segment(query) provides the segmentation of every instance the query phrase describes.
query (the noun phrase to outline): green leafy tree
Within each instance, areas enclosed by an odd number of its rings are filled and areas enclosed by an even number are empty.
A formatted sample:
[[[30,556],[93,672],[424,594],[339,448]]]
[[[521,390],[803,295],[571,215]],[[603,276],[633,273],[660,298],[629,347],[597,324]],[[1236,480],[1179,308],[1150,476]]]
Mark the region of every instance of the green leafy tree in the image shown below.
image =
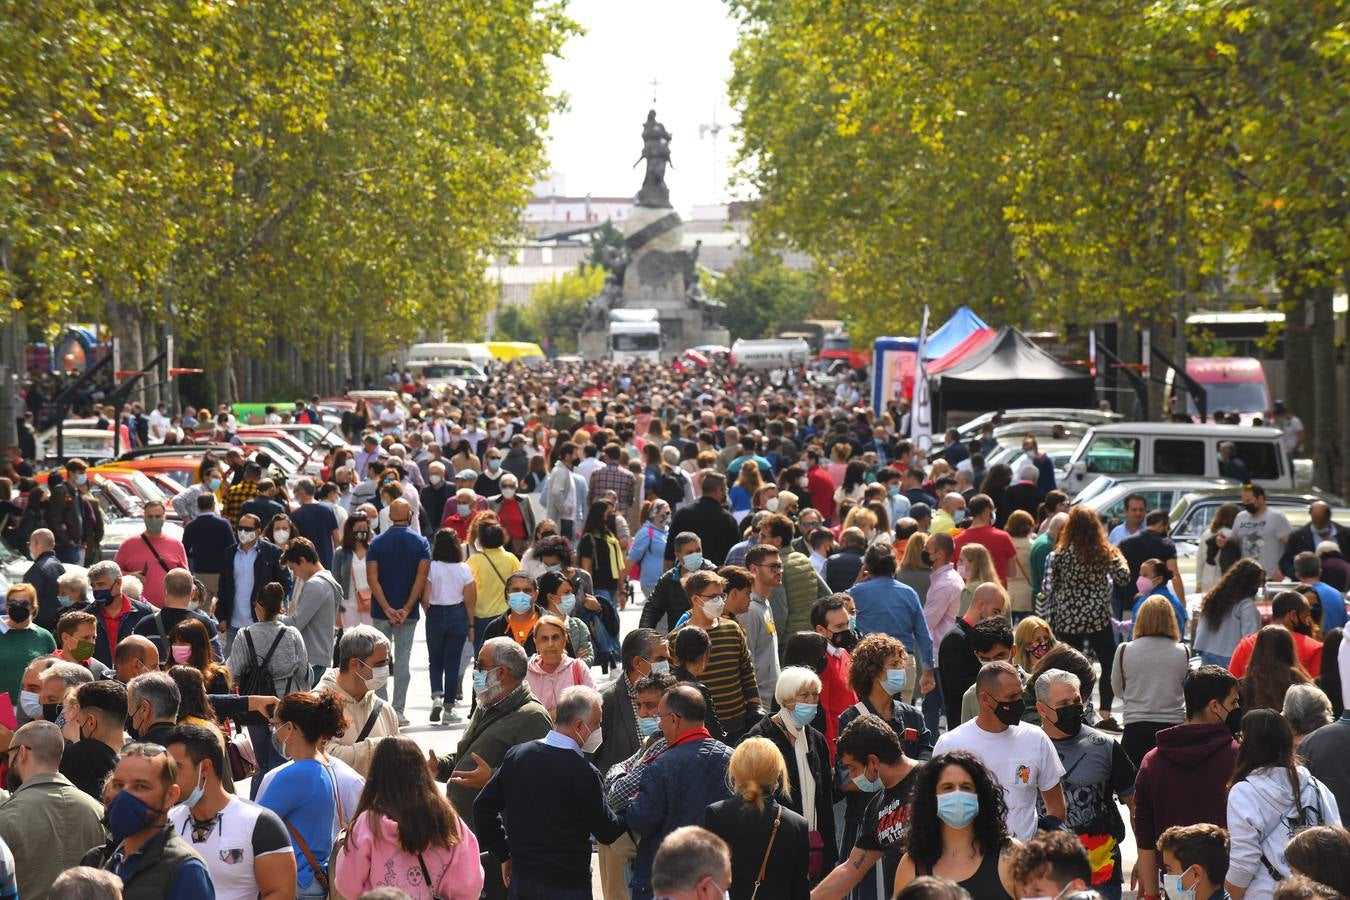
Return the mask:
[[[738,259],[715,281],[712,291],[714,298],[726,304],[724,322],[733,338],[759,338],[771,336],[780,324],[804,319],[823,311],[826,304],[817,276],[811,272],[788,269],[776,253],[752,253]]]
[[[577,350],[577,336],[586,302],[600,293],[604,286],[607,271],[599,265],[583,265],[578,272],[568,272],[552,281],[538,284],[531,291],[529,303],[523,318],[536,335],[547,337],[550,348],[560,353],[571,353]]]

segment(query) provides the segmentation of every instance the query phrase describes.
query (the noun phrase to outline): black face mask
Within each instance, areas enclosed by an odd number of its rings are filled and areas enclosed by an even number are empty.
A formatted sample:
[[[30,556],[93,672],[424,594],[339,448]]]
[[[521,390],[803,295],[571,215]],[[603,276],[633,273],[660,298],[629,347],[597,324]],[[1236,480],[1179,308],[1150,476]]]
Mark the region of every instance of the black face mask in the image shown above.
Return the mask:
[[[1006,726],[1011,727],[1019,723],[1025,711],[1026,705],[1024,698],[1015,701],[996,704],[994,711],[996,718]]]
[[[932,567],[933,563],[932,557],[928,551],[925,550],[921,552],[921,561],[925,566]]]
[[[1080,703],[1057,708],[1055,712],[1056,719],[1054,725],[1056,729],[1071,737],[1076,736],[1080,731],[1083,724],[1084,706]]]
[[[11,603],[7,605],[7,612],[10,620],[18,624],[26,623],[29,619],[31,614],[31,608],[26,602],[24,603]]]
[[[837,647],[851,652],[857,645],[859,641],[857,635],[850,629],[839,632],[835,632],[830,635],[830,643]]]
[[[61,704],[57,703],[46,703],[42,705],[43,719],[48,722],[56,723],[61,713],[62,709]]]
[[[1242,732],[1241,722],[1244,711],[1240,706],[1230,711],[1227,715],[1225,721],[1225,725],[1236,738]]]

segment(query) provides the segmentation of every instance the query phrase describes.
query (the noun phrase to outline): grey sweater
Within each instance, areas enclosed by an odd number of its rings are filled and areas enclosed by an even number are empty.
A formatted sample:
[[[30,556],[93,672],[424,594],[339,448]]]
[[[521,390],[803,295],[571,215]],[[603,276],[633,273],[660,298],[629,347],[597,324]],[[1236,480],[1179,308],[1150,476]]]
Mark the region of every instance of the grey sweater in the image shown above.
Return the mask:
[[[1222,657],[1231,657],[1237,645],[1243,636],[1257,632],[1261,626],[1261,618],[1253,598],[1243,598],[1231,609],[1217,627],[1212,627],[1203,613],[1198,615],[1194,640],[1194,646],[1197,651],[1212,653]]]
[[[246,632],[251,635],[259,665],[266,656],[279,630],[284,629],[287,633],[280,641],[269,665],[278,697],[296,691],[307,690],[311,685],[311,673],[304,641],[298,630],[277,620],[254,623],[241,630],[234,641],[226,664],[236,684],[243,672],[251,666],[248,644],[244,636]]]
[[[1181,724],[1185,719],[1182,683],[1189,667],[1189,652],[1183,645],[1163,636],[1149,636],[1136,639],[1116,647],[1111,678],[1112,689],[1123,702],[1126,721],[1168,724]]]
[[[337,613],[342,595],[340,585],[327,570],[320,569],[315,575],[303,583],[299,591],[292,599],[290,614],[279,617],[282,622],[299,630],[303,638],[310,666],[331,665]]]

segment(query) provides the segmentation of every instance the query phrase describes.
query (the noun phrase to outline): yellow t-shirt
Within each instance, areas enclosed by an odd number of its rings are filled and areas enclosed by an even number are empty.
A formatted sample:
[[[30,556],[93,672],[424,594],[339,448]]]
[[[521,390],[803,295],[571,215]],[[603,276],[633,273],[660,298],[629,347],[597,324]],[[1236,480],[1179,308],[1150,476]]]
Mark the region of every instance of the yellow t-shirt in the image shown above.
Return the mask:
[[[507,610],[505,583],[520,567],[520,562],[512,553],[499,548],[474,553],[467,561],[474,577],[477,596],[474,614],[478,618],[490,618],[500,616]]]

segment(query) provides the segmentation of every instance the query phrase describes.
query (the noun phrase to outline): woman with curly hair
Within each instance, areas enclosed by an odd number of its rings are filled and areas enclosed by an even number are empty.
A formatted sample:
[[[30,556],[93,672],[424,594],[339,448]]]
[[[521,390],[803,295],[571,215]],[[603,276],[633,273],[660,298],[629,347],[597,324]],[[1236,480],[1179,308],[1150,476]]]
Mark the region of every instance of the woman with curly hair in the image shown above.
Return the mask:
[[[1233,564],[1203,598],[1196,626],[1194,645],[1204,663],[1228,667],[1237,644],[1244,636],[1254,633],[1260,628],[1261,618],[1254,601],[1262,591],[1266,578],[1265,569],[1252,558],[1242,558]]]
[[[919,876],[934,875],[954,880],[972,896],[987,900],[1010,900],[1016,893],[1012,872],[1013,854],[1021,845],[1007,833],[1006,808],[1001,787],[995,783],[993,776],[975,756],[964,751],[954,751],[936,756],[920,769],[911,794],[908,828],[908,848],[899,865],[894,886],[897,893]]]
[[[918,708],[899,699],[907,683],[906,663],[908,655],[900,641],[884,633],[876,633],[865,638],[853,649],[847,682],[860,701],[839,714],[840,733],[861,715],[877,715],[890,726],[900,741],[905,755],[920,760],[931,757],[935,737],[928,729],[922,713]],[[843,846],[852,846],[861,824],[870,797],[848,779],[842,759],[836,758],[836,781],[844,786],[845,808]]]
[[[1113,585],[1125,585],[1130,581],[1129,568],[1119,550],[1111,546],[1096,514],[1084,505],[1071,510],[1054,550],[1047,559],[1044,587],[1049,612],[1048,619],[1060,641],[1074,647],[1090,646],[1101,665],[1100,729],[1118,732],[1122,729],[1110,715],[1113,696],[1110,677],[1116,639],[1111,626]]]

